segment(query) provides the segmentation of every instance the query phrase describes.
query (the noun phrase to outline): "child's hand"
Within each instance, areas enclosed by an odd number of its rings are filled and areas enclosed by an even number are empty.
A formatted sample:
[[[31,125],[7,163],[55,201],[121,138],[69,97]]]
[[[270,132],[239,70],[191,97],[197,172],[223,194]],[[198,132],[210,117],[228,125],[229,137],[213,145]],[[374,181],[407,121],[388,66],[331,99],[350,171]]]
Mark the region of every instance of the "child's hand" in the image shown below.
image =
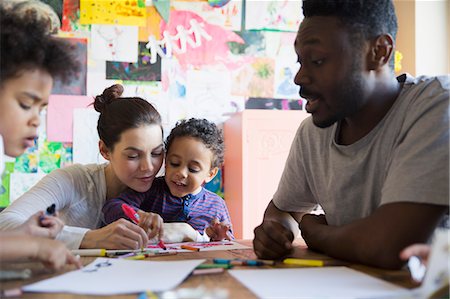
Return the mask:
[[[59,232],[63,229],[64,223],[61,219],[57,217],[57,213],[55,216],[49,216],[45,215],[41,210],[30,217],[30,218],[16,229],[17,232],[19,232],[35,236],[43,237],[48,238],[55,238]]]
[[[156,213],[146,212],[139,210],[137,212],[140,218],[139,220],[139,224],[138,225],[144,229],[147,233],[149,239],[151,239],[157,236],[160,240],[161,239],[163,235],[163,221],[162,217],[158,214]]]
[[[230,229],[230,225],[224,222],[219,222],[218,218],[214,218],[206,229],[205,231],[212,241],[220,241],[224,239],[229,240],[231,240],[230,235],[229,237],[228,232]]]

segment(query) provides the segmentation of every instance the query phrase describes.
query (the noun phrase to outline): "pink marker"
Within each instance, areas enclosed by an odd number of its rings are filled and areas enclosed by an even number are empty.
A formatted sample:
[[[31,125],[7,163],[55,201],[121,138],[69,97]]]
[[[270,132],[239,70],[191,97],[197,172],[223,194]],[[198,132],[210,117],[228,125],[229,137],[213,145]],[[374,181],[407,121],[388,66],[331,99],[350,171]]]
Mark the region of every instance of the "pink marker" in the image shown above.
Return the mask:
[[[121,206],[123,211],[128,218],[136,224],[138,224],[140,219],[140,218],[137,212],[132,208],[128,205],[126,204],[122,204],[122,206]]]
[[[163,241],[161,239],[158,244],[159,247],[165,250],[167,250],[167,249]]]

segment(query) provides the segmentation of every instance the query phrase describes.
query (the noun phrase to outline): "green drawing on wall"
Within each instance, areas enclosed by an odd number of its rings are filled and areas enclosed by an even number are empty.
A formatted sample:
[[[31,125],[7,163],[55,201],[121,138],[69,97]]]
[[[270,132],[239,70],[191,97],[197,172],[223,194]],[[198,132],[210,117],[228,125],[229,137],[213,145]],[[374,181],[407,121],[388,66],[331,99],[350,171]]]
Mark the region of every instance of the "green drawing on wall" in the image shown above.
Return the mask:
[[[40,149],[39,156],[39,167],[43,172],[48,173],[55,169],[60,168],[61,160],[61,155],[65,151],[61,142],[44,142]]]
[[[8,162],[6,163],[5,164],[5,170],[2,177],[0,188],[0,206],[1,208],[6,207],[9,205],[10,176],[11,173],[14,172],[14,162]]]

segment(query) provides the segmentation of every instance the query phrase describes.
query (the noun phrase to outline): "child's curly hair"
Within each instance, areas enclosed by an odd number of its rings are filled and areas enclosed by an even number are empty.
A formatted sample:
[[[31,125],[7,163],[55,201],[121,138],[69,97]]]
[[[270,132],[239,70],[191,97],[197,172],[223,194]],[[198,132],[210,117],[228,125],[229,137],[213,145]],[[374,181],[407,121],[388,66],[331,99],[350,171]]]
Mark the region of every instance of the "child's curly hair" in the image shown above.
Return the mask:
[[[175,127],[171,131],[165,142],[166,151],[168,152],[174,140],[179,137],[191,137],[200,139],[206,147],[212,151],[213,155],[212,168],[221,166],[224,161],[224,140],[222,131],[213,123],[205,119],[201,119],[191,118],[192,119],[178,121]]]
[[[0,85],[9,79],[19,76],[22,71],[29,70],[40,70],[48,72],[54,78],[60,78],[65,83],[69,82],[72,77],[76,76],[80,66],[76,59],[74,50],[75,46],[60,38],[50,35],[47,20],[38,17],[35,11],[31,11],[22,17],[18,17],[13,11],[0,6]]]

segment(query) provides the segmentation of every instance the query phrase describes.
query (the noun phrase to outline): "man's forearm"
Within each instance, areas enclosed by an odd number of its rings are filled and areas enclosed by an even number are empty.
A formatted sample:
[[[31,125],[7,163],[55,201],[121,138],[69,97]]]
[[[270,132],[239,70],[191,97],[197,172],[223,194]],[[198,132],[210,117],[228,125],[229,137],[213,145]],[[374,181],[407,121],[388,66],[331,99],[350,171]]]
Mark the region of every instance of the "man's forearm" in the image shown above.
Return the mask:
[[[280,223],[287,228],[292,232],[294,236],[298,236],[299,232],[299,224],[301,217],[305,213],[288,213],[280,210],[274,205],[272,201],[271,201],[268,206],[265,212],[264,216],[264,220],[272,220]]]
[[[309,248],[322,252],[335,258],[382,268],[399,269],[404,263],[399,257],[400,250],[411,244],[426,242],[431,235],[444,210],[444,207],[422,204],[396,203],[383,206],[370,216],[339,227],[320,223],[312,217],[305,217],[300,225],[303,237]]]

